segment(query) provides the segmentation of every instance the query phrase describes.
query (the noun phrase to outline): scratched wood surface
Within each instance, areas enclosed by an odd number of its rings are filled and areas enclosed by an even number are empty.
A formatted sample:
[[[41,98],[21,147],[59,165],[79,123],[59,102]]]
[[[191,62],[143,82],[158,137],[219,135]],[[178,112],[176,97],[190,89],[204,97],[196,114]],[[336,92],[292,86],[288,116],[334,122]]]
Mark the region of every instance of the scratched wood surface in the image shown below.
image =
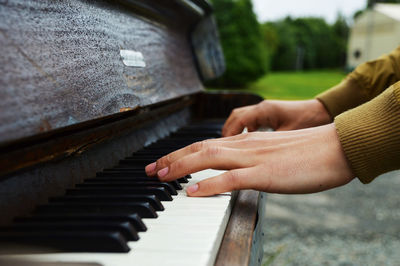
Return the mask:
[[[117,113],[124,110],[143,106],[203,90],[197,73],[187,35],[187,23],[177,14],[173,26],[134,13],[125,5],[118,5],[116,1],[52,0],[33,1],[21,0],[0,1],[0,134],[0,146],[21,138],[74,124]],[[120,48],[142,52],[146,67],[141,68],[124,66],[120,56]]]
[[[252,240],[257,221],[258,199],[259,192],[250,190],[244,190],[239,192],[228,224],[215,262],[215,266],[241,266],[248,265],[250,261]]]

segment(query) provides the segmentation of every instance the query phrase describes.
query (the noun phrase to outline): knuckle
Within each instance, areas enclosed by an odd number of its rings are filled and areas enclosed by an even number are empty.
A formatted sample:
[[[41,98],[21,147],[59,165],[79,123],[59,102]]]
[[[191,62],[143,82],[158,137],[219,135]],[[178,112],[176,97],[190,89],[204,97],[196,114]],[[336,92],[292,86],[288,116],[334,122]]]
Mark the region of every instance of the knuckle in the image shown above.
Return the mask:
[[[170,172],[177,172],[175,171],[179,170],[181,171],[185,169],[184,166],[184,162],[182,160],[178,160],[176,161],[170,165]]]
[[[205,149],[205,155],[208,157],[212,158],[216,157],[221,153],[221,149],[219,147],[215,147],[215,146],[213,147],[209,147]]]
[[[231,185],[230,186],[232,190],[237,190],[241,188],[241,180],[239,175],[237,171],[228,171],[226,177],[226,182]]]
[[[173,155],[169,154],[165,156],[164,157],[164,161],[166,164],[170,164],[173,160],[172,161],[172,156]]]
[[[262,182],[260,182],[260,190],[269,192],[274,186],[273,181],[275,174],[274,166],[264,165],[263,164],[261,170],[264,174],[264,177]]]
[[[245,126],[246,125],[246,121],[243,117],[238,119],[238,124],[241,126]]]
[[[163,167],[165,165],[164,161],[165,161],[164,157],[162,157],[156,161],[156,164],[158,168]]]
[[[236,116],[240,115],[247,107],[239,107],[241,108],[236,108],[232,110],[231,115]]]
[[[203,141],[198,141],[200,142],[196,142],[190,146],[190,151],[194,153],[195,152],[201,151],[204,147],[205,146],[205,142]]]
[[[170,162],[171,155],[169,154],[167,155],[166,155],[162,157],[158,160],[157,161],[157,166],[162,167],[164,167],[168,165],[169,163],[170,165],[171,160]]]

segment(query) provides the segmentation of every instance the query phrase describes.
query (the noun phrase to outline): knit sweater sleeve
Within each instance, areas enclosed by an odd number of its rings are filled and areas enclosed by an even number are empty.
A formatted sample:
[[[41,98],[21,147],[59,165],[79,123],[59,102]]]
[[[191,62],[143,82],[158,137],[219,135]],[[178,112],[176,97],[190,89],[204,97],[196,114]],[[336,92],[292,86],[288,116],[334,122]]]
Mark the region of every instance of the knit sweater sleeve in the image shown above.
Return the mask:
[[[375,60],[364,63],[360,65],[339,84],[317,96],[317,99],[322,102],[330,114],[332,118],[347,110],[354,108],[374,98],[391,85],[400,80],[400,46],[390,53]]]
[[[352,169],[361,182],[368,183],[380,174],[400,168],[400,81],[400,56],[400,46],[389,54],[372,61],[360,65],[338,85],[317,96],[327,109],[334,121],[343,149]]]
[[[337,116],[334,121],[343,149],[352,169],[361,182],[366,183],[371,182],[374,178],[383,173],[400,168],[400,82],[397,82],[372,100],[356,108],[352,109]]]

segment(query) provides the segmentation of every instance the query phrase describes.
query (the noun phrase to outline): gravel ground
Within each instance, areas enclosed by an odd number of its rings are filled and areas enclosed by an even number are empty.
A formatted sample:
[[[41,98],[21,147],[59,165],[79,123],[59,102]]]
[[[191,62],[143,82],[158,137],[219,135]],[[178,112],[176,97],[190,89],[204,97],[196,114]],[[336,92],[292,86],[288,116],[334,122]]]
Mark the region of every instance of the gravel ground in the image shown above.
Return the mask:
[[[267,212],[265,225],[266,239],[263,265],[359,265],[400,265],[400,171],[381,176],[369,185],[364,185],[356,179],[344,187],[320,193],[305,195],[283,195],[269,194],[267,199],[266,212]]]

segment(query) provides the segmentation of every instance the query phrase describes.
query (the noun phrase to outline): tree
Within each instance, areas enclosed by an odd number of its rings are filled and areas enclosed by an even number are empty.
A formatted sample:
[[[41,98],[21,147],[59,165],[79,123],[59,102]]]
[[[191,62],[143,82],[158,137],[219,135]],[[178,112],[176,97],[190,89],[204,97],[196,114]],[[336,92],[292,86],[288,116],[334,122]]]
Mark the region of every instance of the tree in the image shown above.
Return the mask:
[[[400,3],[400,0],[368,0],[367,3],[367,7],[370,8],[376,3]]]
[[[268,62],[266,49],[264,46],[259,24],[253,10],[251,0],[213,0],[214,12],[218,26],[226,63],[226,72],[222,77],[214,81],[211,85],[230,87],[240,87],[264,75],[267,70]]]
[[[279,21],[266,23],[262,26],[265,45],[271,53],[271,70],[296,70],[340,67],[344,66],[346,54],[346,50],[348,34],[349,29],[345,18],[339,14],[336,22],[332,25],[327,24],[324,19],[312,17],[300,18],[293,19],[289,17]]]
[[[337,44],[338,53],[337,64],[339,66],[344,66],[346,63],[347,48],[347,44],[349,36],[349,26],[344,16],[340,13],[339,12],[336,20],[332,27],[334,35],[335,41]]]

